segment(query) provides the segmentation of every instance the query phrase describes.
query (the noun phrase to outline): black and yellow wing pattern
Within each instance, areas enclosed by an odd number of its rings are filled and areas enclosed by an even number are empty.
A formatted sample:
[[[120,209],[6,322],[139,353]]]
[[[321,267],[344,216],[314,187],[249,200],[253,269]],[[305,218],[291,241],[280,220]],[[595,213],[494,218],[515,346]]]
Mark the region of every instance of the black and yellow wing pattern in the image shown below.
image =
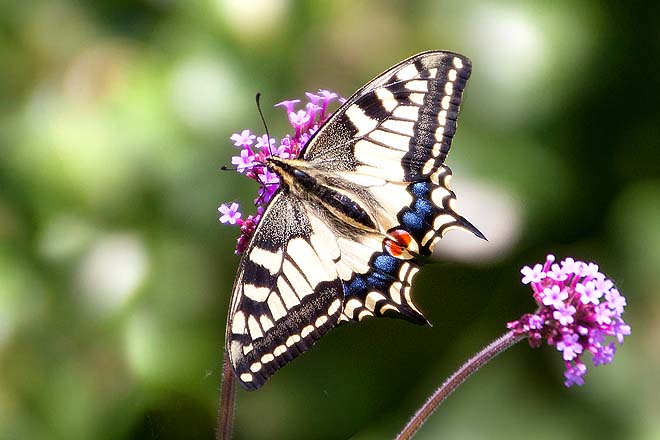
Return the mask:
[[[418,255],[429,255],[438,241],[449,228],[464,228],[483,238],[479,231],[454,210],[455,195],[450,188],[451,171],[444,164],[455,131],[462,94],[471,71],[471,63],[466,57],[452,52],[434,51],[419,54],[401,62],[375,78],[349,98],[314,135],[299,159],[268,158],[266,165],[280,176],[281,185],[266,209],[242,258],[234,286],[228,319],[226,352],[238,381],[246,389],[258,389],[278,369],[308,349],[324,334],[340,322],[360,320],[367,316],[393,316],[421,324],[428,322],[411,300],[411,282],[419,269]]]

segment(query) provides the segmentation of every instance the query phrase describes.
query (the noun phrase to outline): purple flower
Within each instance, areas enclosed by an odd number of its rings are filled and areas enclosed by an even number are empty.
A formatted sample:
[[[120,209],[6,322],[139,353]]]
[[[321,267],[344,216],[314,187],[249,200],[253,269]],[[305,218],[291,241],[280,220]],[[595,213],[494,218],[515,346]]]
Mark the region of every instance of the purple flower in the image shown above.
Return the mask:
[[[632,332],[621,316],[626,305],[626,299],[614,286],[613,282],[600,272],[597,264],[578,261],[568,257],[556,265],[554,256],[548,255],[544,264],[535,264],[532,270],[528,265],[521,269],[523,275],[522,283],[530,285],[538,308],[535,313],[523,315],[520,319],[508,323],[507,327],[517,334],[527,336],[530,346],[539,347],[544,340],[549,345],[554,345],[562,354],[566,367],[564,384],[568,386],[583,384],[587,368],[582,359],[585,353],[591,353],[594,366],[611,363],[616,352],[615,342],[607,343],[607,339],[614,338],[619,345]]]
[[[306,124],[310,120],[310,116],[307,112],[303,110],[299,110],[297,113],[293,112],[289,113],[289,119],[291,123],[294,127],[302,126]]]
[[[564,353],[564,361],[571,361],[577,357],[582,351],[582,345],[578,342],[579,336],[575,334],[565,334],[561,341],[557,342],[557,350],[558,350]]]
[[[324,99],[325,100],[330,101],[338,97],[338,96],[336,93],[328,91],[329,90],[319,89],[319,93]]]
[[[599,272],[599,266],[593,263],[584,263],[582,266],[582,276],[583,276],[590,279],[596,277]]]
[[[594,354],[592,359],[594,366],[604,365],[611,363],[616,352],[616,347],[614,343],[611,343],[605,346],[601,346]]]
[[[593,281],[589,281],[585,284],[580,283],[576,285],[576,292],[580,294],[580,300],[583,304],[587,304],[591,303],[595,305],[599,304],[600,299],[604,293],[597,289],[596,285]]]
[[[309,100],[311,104],[318,105],[319,101],[320,101],[324,98],[321,96],[319,96],[309,92],[305,92],[305,94]]]
[[[256,143],[255,148],[263,150],[269,152],[271,151],[276,142],[276,140],[272,138],[268,139],[268,136],[265,134],[257,138],[257,142]]]
[[[279,157],[285,159],[294,158],[297,156],[291,152],[291,150],[290,145],[281,144],[280,146],[273,150],[272,149],[272,154]]]
[[[258,137],[247,130],[233,134],[230,138],[236,147],[241,148],[240,155],[232,157],[232,164],[236,166],[236,171],[258,182],[260,186],[255,201],[256,215],[250,215],[244,220],[240,220],[241,214],[238,210],[238,204],[234,203],[230,206],[223,204],[219,209],[222,214],[220,219],[222,223],[240,226],[240,235],[237,241],[235,253],[239,254],[245,251],[264,210],[266,205],[272,198],[279,188],[280,182],[279,176],[267,168],[266,164],[269,156],[277,156],[285,160],[297,158],[301,154],[312,135],[330,116],[326,112],[328,104],[338,98],[337,94],[323,90],[316,94],[306,93],[309,102],[305,104],[305,110],[296,111],[294,107],[302,101],[298,100],[288,100],[278,103],[275,107],[282,107],[286,110],[288,119],[294,130],[293,135],[286,134],[278,144],[277,140],[264,135]],[[256,138],[256,145],[252,146]]]
[[[614,336],[616,337],[619,344],[623,343],[624,336],[627,336],[631,334],[631,327],[627,324],[618,316],[614,321],[612,327],[612,331]]]
[[[612,281],[606,278],[599,273],[595,280],[593,281],[597,290],[601,291],[603,294],[607,295],[611,289],[612,289],[613,285]]]
[[[261,187],[258,191],[258,196],[255,202],[260,203],[267,203],[271,200],[278,188],[278,185],[269,185]]]
[[[620,294],[617,289],[613,288],[605,293],[605,297],[607,302],[608,307],[615,311],[619,315],[623,313],[626,305],[626,298]]]
[[[564,273],[569,274],[577,274],[579,273],[582,262],[576,262],[573,258],[569,257],[567,258],[561,262],[562,270],[563,268]]]
[[[271,186],[279,184],[279,176],[275,173],[264,167],[260,169],[259,175],[259,179],[260,183],[264,186]]]
[[[606,337],[603,331],[599,328],[590,328],[587,333],[585,333],[588,337],[588,345],[592,347],[597,347],[601,345],[605,341]]]
[[[559,286],[555,285],[545,289],[540,294],[543,304],[547,306],[551,306],[555,308],[559,308],[563,305],[563,301],[568,298],[568,294],[566,290],[561,290]]]
[[[242,254],[246,249],[250,239],[254,232],[258,219],[251,215],[249,215],[245,220],[241,226],[241,234],[238,239],[235,251],[236,254]]]
[[[234,156],[232,159],[232,164],[236,165],[238,173],[243,173],[247,169],[252,168],[255,158],[251,151],[248,149],[244,149],[240,151],[240,156]]]
[[[577,309],[573,306],[562,303],[558,307],[554,307],[557,309],[553,313],[553,318],[557,320],[561,325],[565,326],[574,322],[573,316]]]
[[[577,328],[577,332],[582,336],[588,335],[589,333],[589,328],[586,327],[582,325],[578,325]]]
[[[320,89],[319,91],[319,95],[323,98],[323,101],[321,105],[321,110],[322,114],[325,114],[326,109],[329,103],[336,98],[338,98],[338,95],[336,93],[325,90]],[[342,105],[345,101],[346,100],[344,98],[339,97],[339,101]]]
[[[522,281],[523,284],[528,284],[532,282],[537,283],[541,281],[542,279],[546,277],[546,273],[543,270],[543,266],[540,264],[536,264],[532,269],[528,266],[524,266],[520,271],[523,276]]]
[[[296,104],[301,102],[297,99],[293,99],[295,100],[286,100],[275,104],[276,108],[277,106],[281,106],[286,109],[287,113],[294,113],[295,111],[294,109]]]
[[[576,334],[565,334],[562,339],[556,345],[557,350],[563,352],[563,356],[564,360],[568,361],[572,360],[582,353],[584,347],[578,342],[579,336]]]
[[[534,330],[538,330],[543,328],[543,323],[544,325],[543,319],[542,317],[536,314],[531,314],[528,321],[528,325],[530,329]]]
[[[223,223],[236,224],[240,218],[242,214],[238,211],[239,207],[239,204],[234,202],[229,206],[226,204],[222,204],[217,210],[223,215],[218,219]]]
[[[605,324],[610,324],[612,315],[611,311],[604,302],[603,304],[599,304],[594,307],[594,317],[597,323],[602,325]]]
[[[562,268],[557,264],[554,264],[551,266],[551,270],[547,272],[547,276],[551,278],[556,281],[562,281],[568,278],[568,274],[566,274]]]
[[[584,376],[586,373],[587,368],[585,364],[581,363],[573,364],[568,364],[564,375],[566,379],[564,383],[567,388],[575,384],[581,387],[584,383]]]
[[[254,140],[257,137],[249,132],[251,131],[246,129],[239,134],[237,133],[233,134],[230,138],[234,143],[235,147],[248,147],[252,145]]]
[[[321,107],[311,102],[306,105],[306,109],[309,120],[313,121],[316,117],[317,113],[321,110]]]
[[[311,137],[311,134],[317,130],[315,128],[311,128],[309,132],[305,133],[302,133],[300,136],[300,142],[303,146],[307,144],[307,143]]]

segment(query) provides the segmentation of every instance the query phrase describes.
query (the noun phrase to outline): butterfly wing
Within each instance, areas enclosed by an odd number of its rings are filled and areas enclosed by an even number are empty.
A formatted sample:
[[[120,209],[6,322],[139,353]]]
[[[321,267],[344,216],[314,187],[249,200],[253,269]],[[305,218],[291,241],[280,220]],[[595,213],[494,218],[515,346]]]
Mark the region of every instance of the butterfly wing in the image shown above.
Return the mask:
[[[454,210],[455,195],[450,188],[451,171],[443,163],[449,151],[456,126],[463,90],[471,72],[471,62],[464,56],[449,52],[435,51],[422,53],[403,61],[372,80],[357,92],[329,119],[308,144],[303,157],[317,168],[336,175],[350,184],[345,190],[358,193],[372,208],[372,212],[379,222],[381,232],[399,230],[408,232],[414,240],[411,250],[426,255],[432,252],[433,247],[447,230],[454,227],[464,228],[483,238],[482,234]]]
[[[454,210],[455,194],[450,188],[451,171],[443,163],[449,151],[455,130],[463,90],[471,72],[471,61],[462,55],[438,51],[422,53],[407,59],[378,76],[353,95],[311,139],[304,153],[304,158],[312,163],[314,167],[336,177],[332,182],[337,189],[351,194],[368,208],[381,233],[376,245],[368,244],[364,237],[356,239],[351,248],[362,247],[362,259],[367,265],[354,264],[352,277],[345,281],[345,305],[340,320],[361,320],[364,316],[388,314],[418,323],[427,322],[410,298],[410,286],[420,263],[406,252],[398,252],[403,246],[415,254],[428,255],[445,232],[452,228],[464,228],[483,238],[482,234]]]
[[[471,73],[471,63],[469,59],[459,54],[441,51],[433,51],[419,54],[399,63],[372,80],[351,96],[347,101],[324,125],[309,142],[304,152],[303,159],[324,164],[327,169],[353,171],[360,167],[364,171],[390,178],[395,169],[397,175],[401,174],[401,180],[408,182],[431,176],[443,163],[448,153],[455,130],[463,90]],[[356,147],[360,140],[371,141],[364,148]],[[395,153],[389,150],[397,150],[398,159],[395,164],[389,163]],[[372,163],[370,159],[384,161]]]
[[[366,316],[382,316],[391,312],[418,323],[427,322],[410,300],[411,281],[418,269],[415,261],[395,258],[383,251],[381,235],[356,232],[317,206],[279,190],[268,206],[241,261],[239,273],[234,285],[227,329],[227,351],[230,362],[241,385],[250,390],[259,388],[277,370],[311,347],[319,338],[341,321],[360,320]]]
[[[310,220],[303,202],[281,190],[274,196],[257,227],[253,237],[241,260],[238,276],[234,285],[227,329],[227,351],[230,362],[241,385],[247,389],[258,389],[274,372],[306,350],[319,338],[335,325],[340,314],[343,301],[343,287],[333,260],[339,255],[336,242],[322,222]]]

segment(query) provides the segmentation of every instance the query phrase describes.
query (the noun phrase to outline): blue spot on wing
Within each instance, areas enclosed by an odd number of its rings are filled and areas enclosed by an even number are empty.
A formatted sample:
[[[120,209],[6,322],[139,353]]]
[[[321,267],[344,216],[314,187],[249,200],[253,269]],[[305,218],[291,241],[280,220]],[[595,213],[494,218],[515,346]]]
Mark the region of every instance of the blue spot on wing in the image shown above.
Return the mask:
[[[428,226],[424,221],[423,217],[421,217],[416,213],[408,208],[400,214],[400,220],[402,225],[415,239],[419,241],[424,236],[425,232],[428,228]]]
[[[426,219],[434,217],[438,209],[433,203],[426,199],[418,198],[414,203],[414,209],[418,216]]]
[[[345,286],[345,295],[347,296],[358,295],[367,291],[368,289],[368,285],[365,277],[361,275],[356,274]]]
[[[386,273],[395,273],[395,271],[398,271],[400,264],[396,264],[400,261],[390,255],[384,254],[379,254],[374,260],[373,266],[379,270]]]
[[[409,190],[415,197],[420,198],[424,198],[428,199],[430,197],[431,185],[429,182],[417,182],[409,185]]]
[[[370,291],[388,292],[391,283],[398,280],[397,274],[403,261],[384,253],[378,253],[372,257],[370,264],[371,270],[364,274],[355,274],[351,280],[345,284],[345,295],[348,300],[353,296],[357,296],[364,299]]]
[[[437,206],[431,199],[431,192],[437,186],[429,181],[419,181],[408,185],[408,191],[413,197],[413,201],[410,206],[406,207],[399,212],[398,218],[402,227],[412,235],[412,237],[420,243],[429,231],[434,231],[434,221],[437,216],[443,212],[455,216],[453,212],[450,208],[443,206]],[[430,248],[424,245],[420,250],[421,253],[426,255],[430,254]]]
[[[400,313],[392,313],[392,315],[401,318],[406,319],[414,323],[423,324],[427,322],[425,318],[415,310],[409,307],[405,302],[403,304],[391,302],[390,289],[394,282],[400,282],[405,283],[399,279],[399,274],[401,267],[406,261],[394,257],[384,252],[380,252],[373,255],[369,263],[370,269],[366,274],[354,274],[350,281],[344,283],[345,302],[353,298],[358,298],[364,304],[368,294],[373,291],[381,293],[385,297],[387,302],[394,305],[399,309]],[[416,265],[416,260],[406,260],[409,264]],[[374,312],[377,316],[381,316],[378,306]]]

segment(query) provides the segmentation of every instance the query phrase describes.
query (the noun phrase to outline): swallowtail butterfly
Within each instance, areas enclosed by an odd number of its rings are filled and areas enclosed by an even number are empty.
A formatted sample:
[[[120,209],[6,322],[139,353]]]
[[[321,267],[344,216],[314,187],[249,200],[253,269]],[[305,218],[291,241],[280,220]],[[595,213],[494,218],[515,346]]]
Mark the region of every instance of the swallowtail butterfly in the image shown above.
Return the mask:
[[[417,256],[430,254],[434,246],[449,228],[463,228],[482,238],[482,234],[454,210],[455,195],[449,186],[451,171],[444,164],[455,131],[462,94],[471,71],[470,59],[456,53],[433,51],[418,54],[395,65],[362,87],[338,109],[314,135],[298,159],[284,159],[271,155],[264,164],[280,176],[280,187],[269,203],[242,257],[233,290],[228,318],[226,353],[239,383],[249,391],[261,387],[275,371],[308,349],[323,335],[340,322],[359,321],[368,316],[392,316],[423,324],[428,322],[411,300],[411,283],[420,266]]]

